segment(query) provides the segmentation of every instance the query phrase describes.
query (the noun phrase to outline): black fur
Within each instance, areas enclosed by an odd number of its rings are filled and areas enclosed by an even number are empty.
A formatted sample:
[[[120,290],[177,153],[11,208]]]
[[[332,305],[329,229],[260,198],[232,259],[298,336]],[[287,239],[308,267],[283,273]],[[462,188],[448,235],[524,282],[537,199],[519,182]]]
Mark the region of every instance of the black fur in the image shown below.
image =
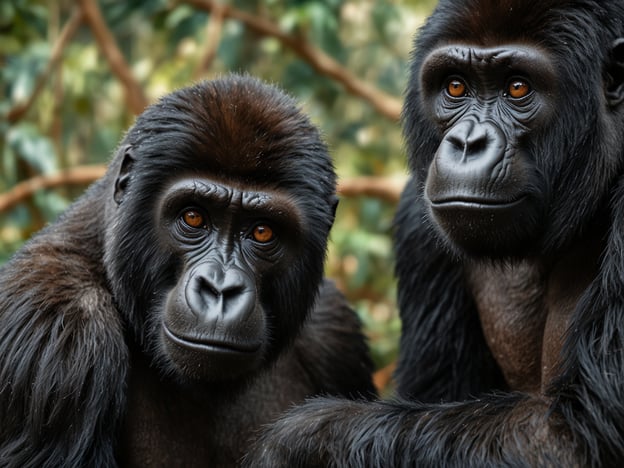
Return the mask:
[[[619,466],[624,459],[624,145],[623,73],[624,3],[620,1],[562,0],[442,0],[419,34],[411,63],[411,74],[403,115],[412,178],[403,194],[396,220],[396,245],[400,308],[403,326],[397,375],[399,400],[371,403],[317,399],[293,410],[267,431],[247,460],[250,466],[422,467],[427,466],[471,467],[530,466]],[[449,44],[472,44],[493,47],[503,44],[531,44],[551,56],[558,78],[554,113],[522,143],[528,145],[545,212],[542,230],[524,258],[515,252],[507,258],[468,258],[446,240],[432,220],[423,193],[429,165],[443,136],[423,107],[420,65],[433,48]],[[574,306],[563,306],[569,315],[555,377],[534,394],[511,390],[485,341],[466,268],[499,268],[502,273],[522,262],[551,265],[595,234],[603,250],[587,264],[566,270],[562,283],[573,299],[576,278],[592,274]]]
[[[233,76],[175,91],[147,109],[125,136],[107,172],[54,223],[33,237],[0,271],[0,467],[221,466],[233,466],[242,455],[257,428],[294,403],[314,394],[333,394],[353,397],[372,394],[371,364],[357,318],[331,283],[324,282],[316,309],[312,310],[322,279],[326,244],[335,209],[335,176],[330,157],[316,130],[293,101],[275,88],[248,77]],[[266,352],[259,368],[240,379],[211,382],[189,378],[172,365],[160,341],[163,305],[182,267],[178,254],[164,247],[162,227],[158,226],[155,206],[165,186],[181,178],[208,177],[243,188],[250,187],[287,194],[305,222],[294,260],[256,280],[268,330]]]

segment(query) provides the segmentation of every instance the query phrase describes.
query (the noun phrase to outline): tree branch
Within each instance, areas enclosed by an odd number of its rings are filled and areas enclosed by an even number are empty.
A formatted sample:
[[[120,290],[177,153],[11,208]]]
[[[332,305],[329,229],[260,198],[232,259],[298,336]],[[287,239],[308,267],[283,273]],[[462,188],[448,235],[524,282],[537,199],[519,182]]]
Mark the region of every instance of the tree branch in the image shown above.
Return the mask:
[[[367,196],[384,200],[393,203],[397,203],[400,197],[401,192],[407,180],[407,176],[399,175],[401,176],[387,176],[383,177],[367,176],[348,178],[340,180],[338,184],[338,193],[345,197],[350,197]]]
[[[103,176],[106,170],[106,165],[95,165],[93,166],[81,166],[70,169],[51,175],[42,175],[20,182],[7,192],[0,195],[0,212],[5,212],[13,208],[21,202],[29,198],[36,192],[40,190],[73,185],[88,185],[99,178]]]
[[[74,35],[83,19],[82,11],[76,9],[70,18],[65,24],[52,49],[50,58],[43,73],[38,78],[32,93],[26,101],[18,104],[11,109],[7,115],[8,122],[12,124],[20,120],[26,114],[33,104],[43,88],[50,75],[58,65],[62,57],[63,52],[67,44]]]
[[[33,196],[34,193],[40,190],[66,186],[79,185],[87,186],[104,175],[106,171],[106,165],[92,165],[90,166],[79,166],[50,175],[40,175],[19,183],[3,194],[0,194],[0,212],[7,212],[23,201]],[[390,176],[386,177],[361,177],[342,179],[338,185],[338,193],[342,196],[347,197],[368,196],[385,200],[394,203],[398,202],[399,197],[406,180],[405,176]]]
[[[195,79],[198,79],[208,72],[216,56],[221,39],[224,19],[224,10],[223,6],[216,3],[212,11],[206,30],[206,36],[204,41],[205,47],[198,66],[193,75]]]
[[[208,12],[222,10],[224,17],[234,19],[244,23],[246,27],[258,34],[273,37],[292,50],[315,69],[319,73],[327,76],[341,83],[347,91],[368,101],[381,114],[393,120],[398,121],[400,117],[401,107],[401,100],[393,96],[383,92],[358,78],[323,51],[315,47],[301,37],[285,33],[272,22],[227,5],[222,5],[213,0],[183,0],[188,4]]]
[[[130,106],[130,110],[136,115],[140,114],[149,103],[142,89],[133,76],[127,63],[116,42],[114,37],[105,22],[96,0],[78,0],[86,21],[89,25],[93,33],[99,47],[109,64],[113,72],[121,82],[124,88],[127,102]]]

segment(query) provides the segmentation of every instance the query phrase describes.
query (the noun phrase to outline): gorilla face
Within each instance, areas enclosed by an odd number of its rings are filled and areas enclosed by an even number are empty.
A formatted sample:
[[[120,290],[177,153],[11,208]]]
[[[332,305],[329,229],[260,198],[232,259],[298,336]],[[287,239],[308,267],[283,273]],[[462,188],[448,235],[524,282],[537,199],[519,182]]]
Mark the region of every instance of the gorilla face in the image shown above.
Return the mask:
[[[506,46],[487,48],[475,46],[453,45],[433,50],[422,65],[421,78],[425,110],[443,135],[429,168],[425,184],[425,195],[436,223],[452,243],[473,254],[490,253],[509,253],[509,246],[523,246],[533,241],[540,234],[543,217],[542,205],[545,194],[535,166],[535,157],[527,143],[532,129],[545,124],[551,119],[555,106],[556,76],[548,56],[536,48],[524,46]]]
[[[160,203],[160,221],[166,248],[176,252],[184,262],[176,284],[168,294],[163,316],[162,337],[167,353],[178,368],[185,373],[211,379],[242,374],[258,366],[266,352],[268,330],[265,305],[261,300],[263,282],[283,272],[302,248],[298,241],[302,227],[298,211],[290,199],[281,193],[239,188],[207,179],[188,178],[180,180],[166,191]]]
[[[554,251],[569,243],[585,229],[610,196],[609,191],[621,167],[622,132],[616,132],[621,118],[619,107],[624,45],[619,39],[605,47],[598,43],[604,40],[592,31],[582,34],[573,30],[573,11],[560,10],[559,2],[515,2],[483,10],[489,2],[467,1],[458,6],[460,12],[443,2],[418,38],[403,115],[411,165],[419,179],[432,223],[450,248],[456,252],[474,257],[513,257]],[[479,16],[471,16],[470,11],[481,11]],[[556,34],[544,24],[558,28]]]
[[[145,112],[120,147],[115,187],[108,213],[110,229],[107,253],[114,252],[107,263],[122,310],[130,311],[132,324],[148,323],[147,327],[136,326],[135,333],[165,372],[191,379],[216,380],[240,379],[273,359],[297,332],[314,300],[323,270],[327,236],[333,221],[336,203],[334,167],[316,130],[287,97],[254,80],[240,78],[206,83],[174,93]]]

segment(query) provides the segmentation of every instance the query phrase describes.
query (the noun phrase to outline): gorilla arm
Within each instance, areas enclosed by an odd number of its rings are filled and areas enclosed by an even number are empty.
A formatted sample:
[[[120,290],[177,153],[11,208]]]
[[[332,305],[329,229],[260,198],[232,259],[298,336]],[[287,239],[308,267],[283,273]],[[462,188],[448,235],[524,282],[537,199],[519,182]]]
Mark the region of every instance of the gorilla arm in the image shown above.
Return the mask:
[[[48,228],[37,236],[0,271],[0,417],[0,460],[11,466],[114,466],[112,428],[117,425],[123,405],[123,386],[126,372],[127,350],[124,344],[120,319],[104,281],[105,275],[97,259],[101,258],[98,221],[97,196],[86,196],[67,213],[60,222]],[[89,192],[94,195],[99,191],[96,184]]]
[[[371,467],[402,466],[534,466],[557,462],[564,466],[574,466],[575,460],[569,439],[565,431],[561,429],[559,417],[549,416],[547,403],[521,394],[511,394],[499,397],[490,397],[469,402],[427,405],[403,401],[367,403],[326,399],[317,399],[291,411],[266,433],[255,451],[248,456],[249,466],[260,467],[285,466],[366,466]]]

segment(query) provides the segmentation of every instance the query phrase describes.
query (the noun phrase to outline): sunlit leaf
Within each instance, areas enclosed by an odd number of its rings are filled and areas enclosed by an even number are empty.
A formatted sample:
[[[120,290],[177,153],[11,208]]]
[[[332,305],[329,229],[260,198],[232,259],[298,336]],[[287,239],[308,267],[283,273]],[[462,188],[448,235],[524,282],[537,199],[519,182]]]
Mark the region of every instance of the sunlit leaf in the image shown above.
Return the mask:
[[[7,143],[17,158],[21,158],[30,164],[34,168],[44,174],[53,173],[56,169],[56,155],[52,144],[48,137],[41,134],[38,128],[31,124],[24,123],[17,126],[10,128],[7,134]]]

